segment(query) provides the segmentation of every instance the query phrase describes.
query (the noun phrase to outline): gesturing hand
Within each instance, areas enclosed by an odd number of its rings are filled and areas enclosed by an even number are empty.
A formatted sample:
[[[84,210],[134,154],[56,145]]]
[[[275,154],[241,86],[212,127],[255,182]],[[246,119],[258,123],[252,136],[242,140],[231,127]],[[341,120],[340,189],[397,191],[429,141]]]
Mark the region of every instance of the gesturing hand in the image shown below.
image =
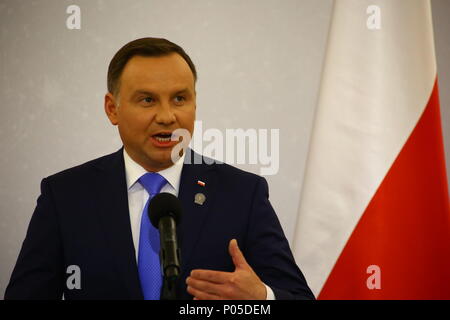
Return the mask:
[[[229,252],[232,258],[235,268],[235,272],[225,272],[210,270],[197,269],[192,271],[190,275],[186,280],[187,285],[187,291],[194,296],[194,300],[218,300],[222,299],[239,300],[262,300],[266,299],[266,287],[247,262],[237,244],[237,241],[234,239],[229,242]]]

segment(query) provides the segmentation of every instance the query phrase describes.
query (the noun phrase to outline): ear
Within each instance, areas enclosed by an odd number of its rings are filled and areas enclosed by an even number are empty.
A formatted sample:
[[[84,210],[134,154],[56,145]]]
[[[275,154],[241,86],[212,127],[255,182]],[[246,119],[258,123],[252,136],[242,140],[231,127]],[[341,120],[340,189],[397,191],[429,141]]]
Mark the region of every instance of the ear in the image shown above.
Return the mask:
[[[104,101],[104,106],[105,112],[108,117],[110,121],[113,125],[117,125],[118,123],[118,107],[116,101],[114,97],[111,93],[107,93],[105,96]]]

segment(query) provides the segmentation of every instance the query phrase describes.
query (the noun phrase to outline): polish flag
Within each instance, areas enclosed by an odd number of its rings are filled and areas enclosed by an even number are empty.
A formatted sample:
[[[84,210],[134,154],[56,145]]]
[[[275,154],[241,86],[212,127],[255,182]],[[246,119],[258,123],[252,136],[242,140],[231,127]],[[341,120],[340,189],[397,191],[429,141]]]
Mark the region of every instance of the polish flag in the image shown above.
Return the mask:
[[[293,246],[295,257],[316,296],[320,299],[450,299],[450,211],[439,106],[437,76],[430,1],[424,0],[336,0],[334,4],[320,91],[310,146]]]

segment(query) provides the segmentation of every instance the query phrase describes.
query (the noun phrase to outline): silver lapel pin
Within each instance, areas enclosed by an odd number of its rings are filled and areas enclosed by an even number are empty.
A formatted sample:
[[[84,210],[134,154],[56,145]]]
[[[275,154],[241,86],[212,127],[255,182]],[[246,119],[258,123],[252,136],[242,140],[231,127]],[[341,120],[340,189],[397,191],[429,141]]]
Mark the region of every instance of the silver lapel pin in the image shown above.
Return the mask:
[[[205,203],[206,197],[203,193],[197,193],[196,195],[195,193],[194,201],[196,204],[203,205],[204,201]]]

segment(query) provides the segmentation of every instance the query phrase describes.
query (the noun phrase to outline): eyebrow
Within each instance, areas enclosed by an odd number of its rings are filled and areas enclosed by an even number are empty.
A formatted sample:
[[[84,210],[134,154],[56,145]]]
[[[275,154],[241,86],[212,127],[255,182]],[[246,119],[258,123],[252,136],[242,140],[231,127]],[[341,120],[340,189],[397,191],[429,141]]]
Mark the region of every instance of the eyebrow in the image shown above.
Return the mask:
[[[157,97],[157,94],[151,91],[145,90],[136,90],[133,95],[134,96],[141,95],[139,94],[146,95],[156,95]],[[173,95],[181,94],[185,93],[189,93],[189,89],[187,88],[183,88],[185,89],[178,90],[173,93]]]

